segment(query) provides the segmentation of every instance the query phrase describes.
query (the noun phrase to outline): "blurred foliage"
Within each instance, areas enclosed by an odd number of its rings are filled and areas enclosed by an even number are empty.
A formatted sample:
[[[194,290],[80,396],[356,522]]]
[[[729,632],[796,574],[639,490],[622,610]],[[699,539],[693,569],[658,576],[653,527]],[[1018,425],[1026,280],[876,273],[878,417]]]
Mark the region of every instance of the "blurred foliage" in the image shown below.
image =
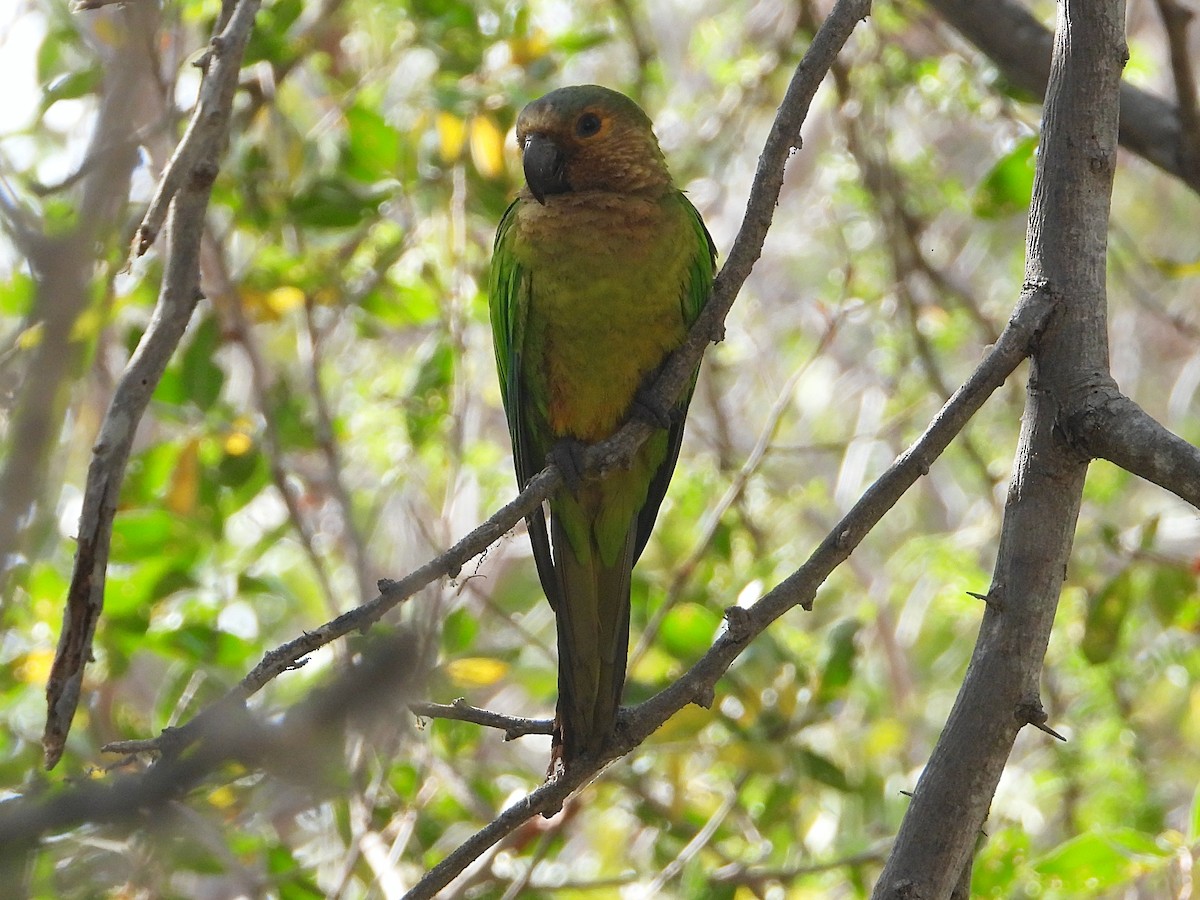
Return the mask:
[[[165,3],[153,63],[161,79],[139,103],[143,145],[122,217],[106,224],[86,273],[90,300],[72,321],[62,429],[36,486],[39,500],[3,563],[4,636],[0,648],[0,790],[20,793],[111,761],[97,749],[109,739],[148,737],[195,714],[278,644],[371,596],[376,578],[400,576],[476,525],[515,492],[482,295],[494,226],[520,182],[511,125],[525,102],[564,83],[601,82],[632,92],[653,115],[664,149],[724,253],[737,229],[762,137],[807,39],[798,7],[783,2],[582,4],[449,0],[273,0],[260,13],[211,210],[202,304],[142,423],[117,515],[106,607],[77,725],[59,771],[39,775],[43,687],[58,631],[89,452],[114,382],[150,318],[163,263],[154,252],[124,272],[124,248],[196,93],[195,59],[221,5],[214,0]],[[916,435],[1001,329],[1018,295],[1039,108],[1014,95],[922,6],[882,1],[843,55],[845,85],[821,89],[790,170],[765,252],[704,368],[679,469],[636,578],[629,702],[641,701],[679,675],[714,639],[725,606],[750,603],[795,568],[860,493]],[[457,897],[617,896],[680,864],[658,893],[686,897],[866,897],[967,665],[988,580],[1024,393],[1014,378],[819,593],[813,613],[789,613],[733,664],[711,712],[689,707],[548,821],[531,821],[483,862]],[[1200,529],[1193,509],[1101,462],[1093,468],[1044,680],[1045,705],[1067,744],[1023,732],[996,798],[973,878],[978,897],[1183,896],[1200,842]],[[345,782],[336,793],[243,772],[216,779],[146,829],[83,827],[48,843],[23,872],[32,896],[392,897],[543,777],[549,744],[452,721],[345,736]],[[1110,290],[1114,373],[1124,389],[1180,435],[1200,441],[1200,235],[1196,197],[1139,159],[1123,154],[1114,199]],[[72,15],[61,0],[29,0],[6,9],[0,63],[16,100],[0,107],[0,188],[45,235],[71,233],[87,168],[77,173],[123,19],[119,9]],[[396,618],[421,635],[429,666],[426,695],[523,715],[549,715],[554,703],[554,629],[522,533],[508,536],[455,580],[422,592]],[[46,303],[16,241],[0,243],[0,385],[7,414],[29,386]],[[1169,70],[1156,17],[1132,17],[1140,83],[1170,96]],[[327,677],[339,654],[327,649],[255,698],[262,711],[285,708]],[[1,436],[10,451],[26,438],[6,415]]]

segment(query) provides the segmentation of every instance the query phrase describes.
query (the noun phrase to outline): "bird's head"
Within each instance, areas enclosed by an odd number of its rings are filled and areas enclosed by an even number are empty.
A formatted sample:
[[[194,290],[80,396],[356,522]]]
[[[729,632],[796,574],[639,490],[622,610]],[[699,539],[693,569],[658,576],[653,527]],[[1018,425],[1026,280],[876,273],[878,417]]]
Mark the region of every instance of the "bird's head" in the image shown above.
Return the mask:
[[[548,196],[573,192],[598,191],[629,194],[659,195],[671,185],[670,176],[647,115],[634,101],[615,91],[596,85],[581,85],[557,89],[528,104],[517,119],[516,133],[529,192],[543,205]]]

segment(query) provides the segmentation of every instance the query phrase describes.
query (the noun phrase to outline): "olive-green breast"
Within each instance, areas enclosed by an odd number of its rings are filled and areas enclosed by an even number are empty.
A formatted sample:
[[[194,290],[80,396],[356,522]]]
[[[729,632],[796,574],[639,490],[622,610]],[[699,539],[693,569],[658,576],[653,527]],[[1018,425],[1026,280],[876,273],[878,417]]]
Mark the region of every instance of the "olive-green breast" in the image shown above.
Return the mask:
[[[566,194],[550,198],[544,206],[532,201],[520,204],[514,250],[521,264],[533,275],[525,336],[526,379],[533,395],[546,398],[548,423],[553,435],[594,442],[609,436],[621,424],[639,386],[687,334],[681,298],[696,249],[694,232],[679,196],[672,192],[657,200],[604,193]]]

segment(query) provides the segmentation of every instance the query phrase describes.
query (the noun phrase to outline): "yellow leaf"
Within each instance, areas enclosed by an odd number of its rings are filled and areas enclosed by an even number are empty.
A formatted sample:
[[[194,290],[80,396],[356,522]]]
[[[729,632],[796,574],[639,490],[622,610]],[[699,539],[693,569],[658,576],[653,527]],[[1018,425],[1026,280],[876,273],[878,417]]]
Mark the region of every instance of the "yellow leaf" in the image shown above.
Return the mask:
[[[507,663],[493,658],[469,657],[450,661],[444,667],[447,675],[453,682],[462,687],[485,687],[496,683],[508,673],[510,667]]]
[[[494,179],[504,173],[504,135],[489,116],[477,116],[472,120],[470,132],[470,149],[472,161],[482,176]]]
[[[276,322],[285,314],[305,304],[305,293],[295,286],[285,285],[267,291],[249,288],[242,291],[241,298],[243,306],[254,320],[260,322]]]
[[[98,16],[93,18],[89,16],[88,23],[91,27],[93,37],[109,47],[113,47],[123,43],[124,34],[116,27],[116,17],[106,16]]]
[[[439,153],[444,163],[450,163],[456,161],[461,155],[465,137],[465,122],[460,118],[446,111],[439,111],[436,118],[436,128],[439,139]]]
[[[105,323],[104,317],[99,310],[92,308],[83,312],[73,323],[70,337],[71,341],[83,341],[90,340],[96,337]]]
[[[23,350],[32,349],[40,345],[44,331],[44,322],[40,321],[20,332],[16,340],[16,344],[18,348]]]
[[[227,434],[224,441],[224,451],[227,455],[235,457],[244,455],[250,451],[253,447],[253,439],[249,434],[241,430],[236,430]]]
[[[198,439],[192,438],[182,449],[173,470],[165,502],[168,509],[178,515],[188,515],[195,511],[198,497],[200,472],[198,451],[199,447]]]
[[[545,32],[540,29],[536,29],[524,36],[510,39],[508,43],[512,62],[519,66],[527,66],[545,56],[550,51],[550,44]]]
[[[237,800],[235,793],[227,784],[210,791],[207,798],[210,805],[218,809],[224,810],[229,808],[235,804]]]
[[[30,652],[16,664],[14,674],[18,681],[28,684],[43,684],[48,680],[54,657],[54,651],[50,649],[43,649]]]
[[[1164,275],[1174,278],[1183,278],[1200,275],[1200,260],[1185,262],[1176,261],[1163,258],[1154,258],[1151,263]]]
[[[244,289],[238,296],[244,309],[256,321],[272,320],[277,318],[271,311],[267,301],[267,292],[255,289]]]
[[[291,286],[280,286],[268,292],[265,299],[265,304],[271,311],[280,316],[294,309],[303,307],[305,303],[305,293],[297,287]]]

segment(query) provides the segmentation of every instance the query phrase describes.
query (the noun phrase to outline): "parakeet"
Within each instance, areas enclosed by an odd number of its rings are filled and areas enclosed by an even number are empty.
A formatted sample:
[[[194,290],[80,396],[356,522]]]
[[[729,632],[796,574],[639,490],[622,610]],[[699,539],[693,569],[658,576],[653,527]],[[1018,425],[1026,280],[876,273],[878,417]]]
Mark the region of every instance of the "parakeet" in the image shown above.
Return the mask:
[[[642,397],[668,355],[679,345],[711,294],[716,249],[695,207],[673,183],[647,114],[630,98],[598,85],[559,88],[525,106],[515,125],[526,182],[498,226],[490,275],[490,315],[503,402],[512,442],[518,484],[523,487],[552,457],[563,468],[567,483],[549,499],[549,528],[544,507],[527,519],[539,578],[556,616],[559,659],[558,698],[552,758],[569,767],[577,759],[598,754],[613,731],[625,678],[629,636],[631,571],[646,544],[678,457],[692,385],[672,410],[655,410]],[[643,445],[629,469],[582,481],[578,477],[578,449],[611,436],[631,414],[661,425]]]

